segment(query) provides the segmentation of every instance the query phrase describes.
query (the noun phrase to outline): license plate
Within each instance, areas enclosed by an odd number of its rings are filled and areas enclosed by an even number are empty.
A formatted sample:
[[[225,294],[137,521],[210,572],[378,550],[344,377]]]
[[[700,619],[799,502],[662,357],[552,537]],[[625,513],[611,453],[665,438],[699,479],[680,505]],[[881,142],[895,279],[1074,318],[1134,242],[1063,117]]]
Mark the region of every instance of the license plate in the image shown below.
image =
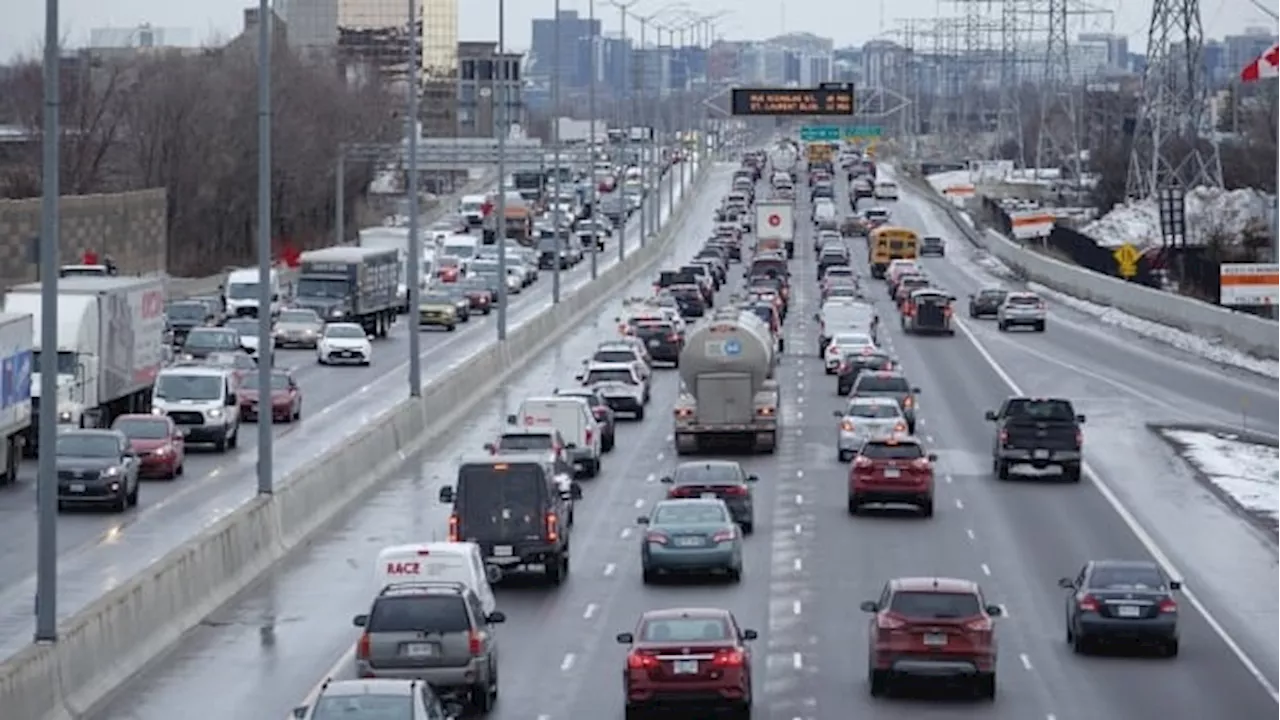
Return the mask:
[[[509,557],[513,555],[513,547],[508,545],[500,545],[494,547],[494,557]]]
[[[69,485],[69,491],[75,493],[82,493],[86,491],[86,485],[82,483],[74,483]]]
[[[884,471],[884,475],[886,478],[893,479],[899,478],[901,474],[900,470],[896,468],[886,468]]]
[[[706,499],[717,499],[718,497],[716,493],[712,492],[705,492],[701,494],[701,498]]]
[[[1033,454],[1034,459],[1042,460],[1050,458],[1050,451],[1042,449],[1036,449]]]
[[[702,538],[696,537],[685,537],[683,538],[678,538],[676,543],[678,546],[691,547],[696,547],[704,545]]]
[[[926,646],[935,647],[945,646],[947,643],[947,635],[944,633],[928,633],[923,636],[923,642]]]
[[[404,654],[410,657],[429,657],[435,654],[433,645],[429,643],[409,643],[404,646]]]
[[[1119,617],[1130,618],[1136,618],[1141,616],[1141,607],[1130,605],[1122,605],[1117,607],[1117,614]]]
[[[652,348],[656,348],[660,346],[661,342],[657,339],[652,339],[648,341],[648,346]]]
[[[697,674],[698,670],[698,660],[675,660],[673,663],[673,672],[676,674],[686,675],[691,674]]]

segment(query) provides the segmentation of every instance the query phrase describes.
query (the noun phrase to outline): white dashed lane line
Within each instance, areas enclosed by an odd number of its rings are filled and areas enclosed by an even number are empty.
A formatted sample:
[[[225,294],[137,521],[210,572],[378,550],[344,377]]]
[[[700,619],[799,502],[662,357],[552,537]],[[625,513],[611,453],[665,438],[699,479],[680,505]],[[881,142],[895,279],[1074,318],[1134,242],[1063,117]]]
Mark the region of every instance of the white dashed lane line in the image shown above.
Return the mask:
[[[634,506],[638,509],[642,508],[645,504],[645,500],[642,498],[635,500]]]
[[[583,618],[586,620],[590,620],[596,613],[598,609],[598,605],[595,603],[590,603],[584,608]]]
[[[1023,653],[1018,656],[1024,668],[1028,671],[1033,670],[1032,664],[1028,655]]]
[[[971,529],[966,529],[966,535],[971,541],[976,539],[975,532]]]
[[[611,576],[616,572],[616,567],[617,567],[615,563],[607,563],[604,568],[603,573],[606,577]]]
[[[964,507],[963,501],[957,498],[955,501],[955,505],[957,509],[963,509]]]
[[[574,653],[567,653],[564,657],[560,666],[561,671],[566,672],[570,671],[574,664],[576,658]]]
[[[984,575],[991,576],[992,572],[988,564],[982,563],[980,567]]]
[[[632,528],[628,527],[624,527],[620,532],[620,538],[624,539],[629,538],[632,532]]]

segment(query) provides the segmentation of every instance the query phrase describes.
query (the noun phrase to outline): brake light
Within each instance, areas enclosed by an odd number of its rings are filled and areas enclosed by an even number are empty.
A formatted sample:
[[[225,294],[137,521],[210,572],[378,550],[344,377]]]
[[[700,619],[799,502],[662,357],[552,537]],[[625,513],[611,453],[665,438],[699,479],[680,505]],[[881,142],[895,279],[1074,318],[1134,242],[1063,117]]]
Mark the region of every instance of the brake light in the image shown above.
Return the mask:
[[[882,614],[877,619],[877,640],[880,642],[887,642],[891,636],[902,630],[906,625],[906,621],[886,614]]]
[[[854,423],[848,419],[842,421],[840,427],[843,432],[853,432],[855,428]]]
[[[627,662],[627,668],[634,670],[642,670],[655,669],[659,667],[660,663],[656,656],[638,651],[633,651],[628,655]]]
[[[926,470],[930,469],[931,465],[930,461],[926,458],[919,458],[913,462],[914,469],[921,470]]]
[[[688,408],[677,408],[675,411],[675,416],[685,418],[692,417],[694,413],[692,409]]]
[[[837,372],[841,374],[847,374],[851,369],[851,365],[847,362],[842,362],[838,367]]]
[[[854,467],[862,469],[868,469],[874,466],[874,461],[864,456],[858,456],[854,462]]]
[[[1083,444],[1083,434],[1081,430],[1077,429],[1075,433],[1075,442],[1077,449],[1081,448]]]
[[[1091,595],[1085,595],[1080,597],[1077,602],[1079,610],[1085,612],[1098,612],[1099,608],[1099,605],[1096,599]]]
[[[907,432],[907,428],[905,424],[899,423],[894,426],[894,433],[903,433]]]
[[[741,650],[735,649],[724,649],[716,651],[712,661],[713,666],[720,667],[742,667],[745,663],[745,655]]]
[[[903,403],[904,408],[909,408],[913,407],[914,403],[914,397],[908,396],[904,398]]]
[[[967,631],[987,633],[992,631],[993,627],[992,621],[988,618],[983,617],[965,623],[964,627]]]
[[[1009,439],[1009,434],[1007,430],[1001,429],[998,435],[998,441],[1001,446],[1007,446]]]
[[[678,334],[673,333],[667,336],[667,341],[674,343],[678,342],[680,338]]]
[[[945,306],[943,310],[944,317],[949,317],[952,315],[953,309],[949,306]]]
[[[764,416],[773,416],[775,411],[774,407],[770,406],[764,406],[756,409],[757,415]]]
[[[480,633],[474,630],[469,633],[469,652],[474,657],[480,657],[483,653],[483,639]]]
[[[670,539],[665,534],[658,532],[647,532],[644,540],[648,543],[653,543],[661,545],[666,545]]]
[[[545,534],[547,542],[556,542],[558,539],[558,516],[554,513],[547,513],[545,520]]]
[[[593,409],[593,415],[596,419],[601,420],[605,419],[607,416],[607,410],[603,407],[598,407]]]
[[[452,514],[449,518],[448,525],[448,536],[450,542],[460,542],[459,519],[456,514]]]
[[[712,536],[712,543],[718,543],[727,542],[733,540],[736,536],[736,532],[731,529],[727,530],[723,530],[719,531]]]
[[[1171,598],[1164,598],[1159,602],[1158,607],[1160,613],[1176,613],[1178,609],[1177,603]]]
[[[371,641],[367,632],[361,634],[356,647],[356,657],[359,659],[367,659],[371,653]]]
[[[840,347],[834,343],[830,343],[827,348],[827,355],[838,355],[841,351]]]
[[[587,447],[591,447],[594,437],[594,430],[589,428],[585,432],[585,444]]]

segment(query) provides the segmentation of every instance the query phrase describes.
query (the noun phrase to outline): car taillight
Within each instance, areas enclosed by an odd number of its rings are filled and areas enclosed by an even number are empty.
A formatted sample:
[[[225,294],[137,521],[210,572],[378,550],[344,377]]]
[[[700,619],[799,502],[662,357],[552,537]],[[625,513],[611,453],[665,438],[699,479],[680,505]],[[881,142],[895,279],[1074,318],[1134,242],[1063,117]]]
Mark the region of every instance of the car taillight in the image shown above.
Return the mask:
[[[953,311],[951,307],[948,306],[943,308],[944,317],[950,317]]]
[[[655,669],[659,667],[660,662],[656,656],[638,651],[634,651],[628,654],[627,661],[627,668],[634,670],[642,670]]]
[[[871,469],[874,465],[874,461],[864,456],[858,456],[854,462],[854,467],[861,469]]]
[[[723,649],[717,651],[712,660],[713,666],[720,667],[742,667],[745,663],[745,655],[741,650],[735,649]]]
[[[715,533],[712,537],[712,542],[717,543],[728,542],[732,540],[736,537],[736,531],[731,529],[727,530],[722,530]]]
[[[692,409],[688,408],[677,408],[674,412],[677,417],[685,418],[692,417],[694,413]]]
[[[594,430],[589,428],[585,432],[585,444],[587,447],[591,447],[594,437]]]
[[[1158,609],[1160,613],[1175,613],[1179,610],[1177,604],[1172,598],[1163,598],[1158,605]]]
[[[854,432],[855,426],[853,422],[847,419],[842,421],[840,427],[843,432]]]
[[[851,369],[850,363],[846,362],[842,362],[838,367],[837,372],[841,374],[847,374]]]
[[[894,426],[894,433],[906,433],[908,429],[904,423],[899,423]]]
[[[967,631],[987,633],[992,631],[993,627],[992,621],[988,618],[979,618],[965,623],[964,627]]]
[[[914,470],[921,471],[925,471],[930,470],[931,464],[928,458],[919,458],[912,463]]]
[[[593,416],[598,420],[603,420],[607,418],[607,409],[603,407],[598,407],[593,409]]]
[[[667,336],[667,341],[673,343],[679,342],[679,335],[673,333]]]
[[[1077,429],[1075,433],[1075,442],[1077,449],[1081,448],[1083,444],[1083,434],[1081,430]]]
[[[454,514],[449,517],[448,526],[448,536],[450,542],[460,542],[459,523],[458,515]]]
[[[558,539],[558,516],[554,513],[547,513],[545,520],[545,539],[549,542],[556,542]]]
[[[914,398],[910,396],[906,396],[903,401],[903,408],[909,408],[913,407],[914,403]]]
[[[644,540],[648,543],[653,543],[661,545],[666,545],[670,539],[666,535],[660,532],[652,531],[647,533]]]
[[[892,616],[882,614],[877,619],[877,632],[878,640],[882,642],[887,641],[894,634],[902,630],[906,625],[905,621]]]
[[[838,355],[841,351],[840,347],[833,343],[828,345],[827,350],[827,355]]]
[[[998,435],[998,441],[1001,446],[1007,445],[1009,440],[1009,434],[1007,430],[1001,429]]]
[[[1077,600],[1078,610],[1085,612],[1098,612],[1099,608],[1099,605],[1096,599],[1091,595],[1085,595]]]
[[[747,489],[745,486],[735,485],[723,487],[721,492],[725,495],[730,496],[745,496],[749,494]]]
[[[757,415],[768,417],[769,416],[773,416],[775,412],[775,408],[771,406],[767,406],[763,407],[756,408]]]
[[[371,641],[368,633],[362,633],[357,643],[356,650],[356,657],[359,659],[366,659],[370,656],[371,650]]]
[[[477,657],[483,655],[483,639],[480,633],[474,630],[469,633],[469,652],[473,657]]]

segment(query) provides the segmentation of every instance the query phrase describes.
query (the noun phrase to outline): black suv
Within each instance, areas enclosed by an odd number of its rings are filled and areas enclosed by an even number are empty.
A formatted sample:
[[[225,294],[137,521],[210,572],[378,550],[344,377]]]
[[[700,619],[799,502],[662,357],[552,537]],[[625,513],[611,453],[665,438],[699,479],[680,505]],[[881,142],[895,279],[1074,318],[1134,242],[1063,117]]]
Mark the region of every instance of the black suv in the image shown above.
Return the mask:
[[[560,585],[570,570],[570,515],[572,503],[583,496],[576,481],[561,489],[550,460],[542,453],[479,458],[461,462],[455,486],[442,487],[439,494],[440,502],[453,504],[448,526],[450,541],[476,542],[494,581],[509,572],[539,565],[551,584]]]
[[[649,356],[656,362],[669,362],[675,364],[678,368],[680,355],[684,346],[684,339],[672,323],[646,321],[638,324],[635,329],[635,334],[638,339],[645,343]],[[680,305],[681,316],[685,315],[685,306],[691,299],[678,297],[677,301]],[[699,311],[698,316],[704,314]]]

